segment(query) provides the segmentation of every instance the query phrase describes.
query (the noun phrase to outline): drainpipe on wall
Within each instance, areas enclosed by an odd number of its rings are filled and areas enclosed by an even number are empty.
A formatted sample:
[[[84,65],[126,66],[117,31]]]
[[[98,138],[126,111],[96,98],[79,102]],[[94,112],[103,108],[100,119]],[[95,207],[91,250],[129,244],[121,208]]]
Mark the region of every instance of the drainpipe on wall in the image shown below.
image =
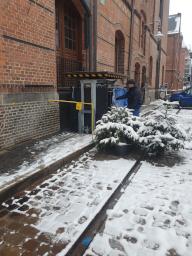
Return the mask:
[[[130,36],[129,49],[128,64],[128,77],[130,80],[131,76],[131,70],[132,54],[132,48],[133,40],[134,20],[134,0],[132,0],[131,3],[131,15],[130,30]]]
[[[97,70],[97,22],[98,8],[97,4],[98,6],[98,2],[99,1],[95,0],[93,2],[93,29],[92,33],[93,37],[93,44],[91,45],[93,53],[92,59],[93,63],[93,69],[92,71],[96,72]]]
[[[80,0],[82,5],[83,5],[84,8],[86,12],[89,16],[91,15],[90,6],[90,5],[89,1],[85,0]]]
[[[158,54],[157,56],[156,71],[156,83],[155,94],[155,98],[158,99],[159,97],[159,85],[161,65],[161,40],[160,38],[157,42],[157,50]]]
[[[92,71],[93,69],[93,55],[92,42],[93,28],[92,19],[93,21],[93,16],[91,10],[91,5],[89,0],[80,0],[85,10],[86,14],[85,15],[86,20],[87,18],[85,27],[86,27],[85,31],[86,35],[85,46],[86,49],[89,49],[89,71]]]

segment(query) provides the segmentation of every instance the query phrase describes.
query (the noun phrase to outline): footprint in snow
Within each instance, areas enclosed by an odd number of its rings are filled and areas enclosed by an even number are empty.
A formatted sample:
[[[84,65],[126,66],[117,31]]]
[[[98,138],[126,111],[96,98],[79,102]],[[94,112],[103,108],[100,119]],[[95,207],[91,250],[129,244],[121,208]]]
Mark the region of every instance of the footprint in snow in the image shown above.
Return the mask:
[[[128,242],[133,243],[131,244],[136,244],[137,242],[137,238],[127,235],[126,234],[123,238]]]
[[[87,217],[85,216],[83,216],[79,218],[78,222],[79,224],[83,224],[87,219]]]
[[[178,210],[179,204],[180,204],[178,200],[174,200],[176,201],[172,201],[170,206],[168,207],[174,212],[176,212]]]
[[[167,251],[166,256],[182,256],[178,254],[175,249],[171,249]]]
[[[142,225],[146,225],[146,220],[143,218],[136,216],[134,219],[134,221],[138,224]]]
[[[133,212],[135,215],[143,216],[147,216],[148,212],[147,210],[140,208],[135,209]]]
[[[144,247],[149,248],[147,249],[158,250],[160,246],[157,242],[156,242],[152,240],[148,240],[146,238],[143,242]]]
[[[125,252],[125,250],[122,244],[117,240],[113,239],[109,239],[109,244],[112,249],[114,249],[118,250],[122,252]]]

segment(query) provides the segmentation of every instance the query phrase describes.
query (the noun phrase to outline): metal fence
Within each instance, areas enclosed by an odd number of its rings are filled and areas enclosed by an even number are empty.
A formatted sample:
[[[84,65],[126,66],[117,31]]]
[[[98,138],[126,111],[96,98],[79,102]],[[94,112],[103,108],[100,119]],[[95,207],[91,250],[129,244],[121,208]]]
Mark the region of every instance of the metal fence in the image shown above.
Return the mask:
[[[65,58],[60,56],[57,56],[56,60],[57,62],[57,82],[58,88],[67,87],[75,86],[79,83],[78,81],[73,79],[67,78],[64,77],[65,72],[82,71],[83,71],[82,63],[80,61],[68,59]]]

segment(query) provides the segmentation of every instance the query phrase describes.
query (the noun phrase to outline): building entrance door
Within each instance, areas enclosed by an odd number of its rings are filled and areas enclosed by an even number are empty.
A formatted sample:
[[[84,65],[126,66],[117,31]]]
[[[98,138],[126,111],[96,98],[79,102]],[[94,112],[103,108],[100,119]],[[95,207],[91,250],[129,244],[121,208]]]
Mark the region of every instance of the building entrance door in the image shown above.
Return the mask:
[[[82,71],[82,16],[80,15],[81,11],[83,12],[81,5],[76,7],[72,0],[64,1],[60,0],[56,0],[56,45],[57,53],[56,51],[57,59],[57,81],[58,87],[63,87],[63,86],[67,87],[71,86],[71,80],[64,78],[64,72]]]

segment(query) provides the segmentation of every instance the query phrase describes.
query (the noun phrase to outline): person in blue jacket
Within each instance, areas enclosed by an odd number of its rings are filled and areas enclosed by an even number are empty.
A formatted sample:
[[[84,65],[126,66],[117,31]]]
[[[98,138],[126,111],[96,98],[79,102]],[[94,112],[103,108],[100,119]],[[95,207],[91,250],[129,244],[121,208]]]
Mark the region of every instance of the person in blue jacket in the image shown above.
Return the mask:
[[[140,110],[142,103],[142,94],[140,88],[138,87],[133,79],[131,79],[127,81],[127,85],[128,91],[127,93],[121,96],[116,98],[116,100],[123,99],[127,98],[128,100],[128,108],[133,110],[133,115],[135,116],[139,116],[140,114]]]

